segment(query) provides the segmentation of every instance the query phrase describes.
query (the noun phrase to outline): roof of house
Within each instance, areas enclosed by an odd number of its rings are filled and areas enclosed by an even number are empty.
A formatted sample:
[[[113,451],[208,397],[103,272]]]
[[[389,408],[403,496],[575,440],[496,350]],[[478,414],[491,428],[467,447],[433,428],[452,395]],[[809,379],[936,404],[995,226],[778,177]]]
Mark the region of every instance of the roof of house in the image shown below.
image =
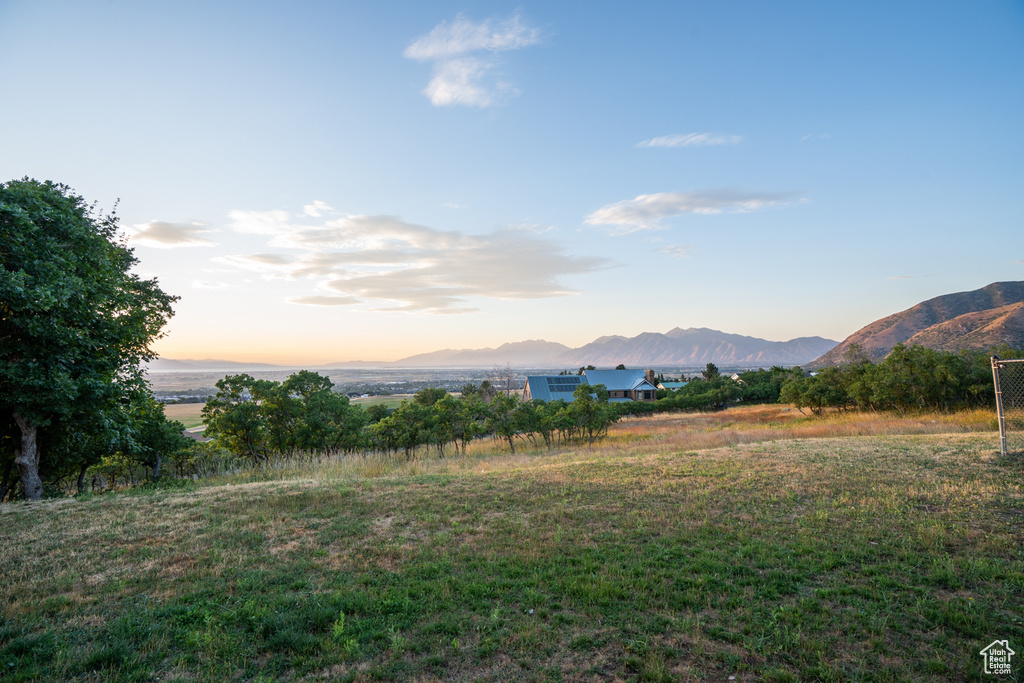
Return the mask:
[[[527,382],[530,388],[531,398],[546,401],[565,400],[570,403],[573,399],[573,393],[577,387],[586,382],[586,378],[578,375],[559,375],[555,376],[527,376]]]
[[[574,390],[582,384],[603,384],[608,391],[652,391],[656,389],[646,378],[643,370],[610,370],[604,371],[588,370],[582,375],[527,376],[531,398],[545,401],[564,400],[572,403]],[[612,398],[612,403],[632,400],[627,398]]]
[[[603,384],[608,391],[632,391],[640,389],[646,390],[656,388],[646,380],[644,370],[588,370],[583,373],[590,385]]]
[[[669,389],[678,389],[688,384],[688,382],[662,382],[658,384],[658,388]]]

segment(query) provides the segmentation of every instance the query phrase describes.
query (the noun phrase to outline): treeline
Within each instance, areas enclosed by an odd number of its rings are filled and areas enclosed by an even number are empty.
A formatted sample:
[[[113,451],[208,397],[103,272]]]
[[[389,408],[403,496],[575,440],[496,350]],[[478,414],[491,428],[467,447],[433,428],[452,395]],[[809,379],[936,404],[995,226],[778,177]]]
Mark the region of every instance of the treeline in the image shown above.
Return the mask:
[[[919,346],[906,346],[899,344],[880,362],[872,363],[859,347],[852,346],[847,352],[842,365],[823,369],[812,375],[792,378],[781,389],[780,400],[820,414],[826,408],[891,411],[936,410],[946,411],[978,407],[993,407],[995,399],[990,353],[977,351],[942,352]],[[1023,357],[1021,352],[1005,346],[995,350],[994,354],[1006,359]]]
[[[684,410],[715,411],[733,405],[768,403],[789,403],[819,415],[826,409],[888,411],[940,410],[944,411],[993,406],[995,401],[990,357],[993,353],[1003,359],[1024,358],[1024,352],[1003,345],[991,352],[981,351],[944,352],[917,346],[897,345],[886,358],[876,363],[869,359],[860,347],[852,345],[845,355],[843,364],[808,373],[799,368],[775,367],[739,373],[736,379],[722,375],[712,363],[698,377],[681,378],[689,383],[679,389],[658,391],[656,402],[620,404],[620,410],[632,413],[662,412]]]
[[[401,453],[410,460],[418,447],[432,448],[443,458],[446,449],[465,449],[472,440],[487,436],[505,441],[514,453],[517,440],[528,440],[537,446],[542,442],[549,448],[561,443],[584,441],[592,443],[603,435],[619,415],[609,403],[605,387],[583,385],[575,391],[573,402],[523,402],[517,394],[496,392],[488,383],[464,386],[458,398],[439,388],[424,389],[392,411],[380,404],[364,409],[350,403],[348,397],[334,392],[329,378],[304,370],[280,383],[243,374],[226,377],[217,383],[217,395],[202,409],[207,435],[232,454],[258,465],[295,452],[368,452]]]
[[[659,389],[656,402],[615,404],[619,414],[636,414],[679,411],[717,411],[732,405],[772,403],[789,403],[819,415],[826,409],[892,411],[937,410],[947,411],[993,406],[995,401],[990,357],[994,354],[1004,359],[1024,358],[1024,352],[1005,346],[989,351],[942,352],[918,346],[897,345],[886,358],[876,363],[871,361],[859,346],[853,344],[845,355],[843,364],[808,373],[798,367],[790,368],[775,367],[739,373],[736,379],[721,374],[711,362],[699,376],[681,379],[686,385],[674,390]]]

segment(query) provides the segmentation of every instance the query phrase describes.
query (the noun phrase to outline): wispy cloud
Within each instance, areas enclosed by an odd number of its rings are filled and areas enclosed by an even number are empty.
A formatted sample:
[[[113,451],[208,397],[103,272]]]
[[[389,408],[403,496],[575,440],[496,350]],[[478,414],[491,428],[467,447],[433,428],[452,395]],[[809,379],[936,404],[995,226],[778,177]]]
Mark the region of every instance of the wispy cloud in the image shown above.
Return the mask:
[[[476,310],[468,304],[470,298],[524,299],[560,296],[576,293],[560,281],[565,276],[590,272],[611,266],[607,259],[574,255],[555,243],[528,229],[507,228],[476,235],[410,224],[394,216],[349,216],[273,237],[270,244],[304,251],[296,256],[269,253],[228,256],[217,260],[241,269],[265,272],[265,276],[313,280],[314,288],[330,295],[312,294],[291,299],[295,303],[320,306],[336,306],[363,303],[375,310],[421,311],[432,313],[458,313]]]
[[[218,281],[197,281],[192,282],[192,287],[196,289],[211,289],[213,290],[230,288],[230,284]]]
[[[434,75],[424,92],[435,106],[465,105],[469,106],[486,107],[493,105],[497,94],[507,92],[509,88],[504,84],[496,84],[489,87],[481,83],[489,68],[484,60],[473,58],[463,59],[447,60],[435,66]]]
[[[525,24],[517,14],[505,20],[488,19],[481,22],[474,22],[459,14],[453,22],[442,22],[429,33],[414,40],[404,51],[404,56],[417,61],[433,63],[433,77],[424,92],[435,106],[463,105],[481,107],[490,106],[517,92],[512,86],[494,77],[498,53],[535,45],[540,41],[540,30]]]
[[[343,296],[308,296],[304,297],[298,297],[290,299],[291,302],[296,304],[320,306],[339,306],[352,305],[360,303],[359,299],[353,297]]]
[[[715,189],[703,191],[670,192],[640,195],[633,199],[625,200],[604,206],[585,217],[585,224],[612,226],[615,232],[624,233],[647,229],[659,229],[663,227],[660,221],[666,218],[686,214],[712,214],[749,212],[790,203],[798,199],[798,193],[753,193],[727,189]]]
[[[657,137],[637,143],[637,147],[647,148],[656,147],[670,148],[675,147],[693,147],[727,145],[737,145],[744,139],[739,135],[714,133],[690,133],[688,134],[676,134]]]
[[[274,235],[289,232],[295,229],[289,222],[290,216],[288,212],[279,210],[263,211],[254,211],[232,210],[229,214],[230,222],[229,228],[236,232],[250,234],[259,234]]]
[[[177,224],[159,221],[153,221],[148,223],[132,226],[130,240],[146,246],[161,248],[194,247],[199,246],[215,246],[215,242],[200,236],[211,232],[198,223],[188,224]]]
[[[481,22],[474,22],[459,14],[452,23],[443,22],[436,26],[430,33],[415,40],[404,50],[404,57],[421,61],[446,59],[472,52],[485,50],[495,52],[517,49],[533,45],[540,41],[539,31],[523,23],[518,15],[499,21],[488,19]]]
[[[661,253],[663,253],[672,258],[679,259],[688,259],[690,256],[690,252],[695,248],[691,245],[667,245],[656,250]]]
[[[894,275],[892,276],[888,276],[884,279],[893,280],[911,279],[914,277],[911,275]]]
[[[320,200],[316,200],[311,204],[305,205],[303,211],[306,216],[317,218],[321,217],[325,213],[333,211],[332,207]]]
[[[249,255],[231,255],[212,258],[212,261],[239,269],[260,272],[274,273],[279,272],[282,268],[294,264],[294,259],[286,256],[275,254],[251,254]]]

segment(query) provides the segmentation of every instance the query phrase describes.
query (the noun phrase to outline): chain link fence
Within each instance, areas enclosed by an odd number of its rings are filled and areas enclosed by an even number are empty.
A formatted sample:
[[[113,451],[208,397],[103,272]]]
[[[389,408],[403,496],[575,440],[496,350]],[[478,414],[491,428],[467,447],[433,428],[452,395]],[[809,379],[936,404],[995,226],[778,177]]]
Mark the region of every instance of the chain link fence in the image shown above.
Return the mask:
[[[995,356],[991,358],[996,399],[1001,451],[1004,456],[1012,454],[1024,455],[1024,360],[1002,360]]]

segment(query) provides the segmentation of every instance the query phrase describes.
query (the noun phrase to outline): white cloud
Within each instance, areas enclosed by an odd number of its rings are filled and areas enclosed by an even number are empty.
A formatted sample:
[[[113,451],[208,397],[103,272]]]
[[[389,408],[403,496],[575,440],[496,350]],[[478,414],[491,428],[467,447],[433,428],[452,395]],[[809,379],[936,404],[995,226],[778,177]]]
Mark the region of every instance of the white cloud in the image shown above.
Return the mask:
[[[471,298],[524,299],[560,296],[576,293],[560,283],[563,276],[592,272],[609,266],[607,259],[574,255],[533,231],[509,228],[478,234],[448,231],[407,223],[394,216],[349,216],[289,234],[289,247],[303,249],[305,253],[295,257],[272,254],[258,254],[226,257],[219,260],[241,268],[264,271],[280,277],[312,279],[320,290],[327,289],[333,296],[312,295],[291,299],[296,303],[322,306],[367,303],[379,310],[422,311],[433,313],[459,313],[475,310],[466,303]]]
[[[892,280],[911,279],[914,277],[910,275],[895,275],[893,276],[888,276],[884,279]]]
[[[316,218],[320,217],[325,213],[333,211],[332,207],[320,200],[316,200],[311,204],[305,205],[303,209],[303,213],[308,216]]]
[[[459,14],[452,23],[442,22],[428,34],[413,41],[403,53],[406,58],[433,63],[433,77],[424,91],[434,106],[467,105],[486,108],[518,92],[510,86],[492,75],[498,63],[496,57],[498,53],[534,45],[540,41],[540,31],[523,23],[518,15],[502,21],[490,19],[475,23]]]
[[[324,306],[331,306],[352,305],[360,303],[360,300],[353,297],[343,296],[309,296],[305,297],[297,297],[289,300],[293,303],[305,305]]]
[[[522,23],[519,16],[515,15],[503,21],[488,19],[481,22],[474,22],[459,14],[452,23],[443,22],[435,27],[430,33],[413,41],[403,53],[405,57],[419,61],[428,61],[446,59],[467,53],[485,50],[493,52],[512,50],[537,44],[540,38],[538,30]]]
[[[690,257],[690,252],[695,248],[690,245],[667,245],[656,250],[667,255],[672,258],[679,259],[686,259]]]
[[[636,147],[663,147],[667,148],[678,147],[689,147],[731,145],[739,144],[743,139],[741,135],[710,133],[690,133],[685,135],[677,134],[657,137],[637,143]]]
[[[249,255],[231,255],[213,258],[212,261],[231,266],[238,269],[261,272],[276,272],[292,263],[294,259],[285,256],[274,254],[253,254]]]
[[[227,283],[216,281],[197,281],[192,282],[192,287],[198,289],[225,289],[231,286]]]
[[[233,210],[228,213],[231,220],[230,228],[236,232],[250,234],[279,234],[289,232],[295,229],[288,223],[290,216],[287,212],[278,210],[266,211],[253,211]]]
[[[130,231],[132,232],[130,240],[146,246],[166,248],[206,246],[213,246],[217,243],[199,236],[211,232],[199,224],[193,224],[187,225],[170,223],[159,221],[153,221],[148,223],[131,226]]]
[[[616,232],[625,233],[646,229],[661,229],[661,219],[684,214],[700,214],[741,213],[786,204],[797,198],[797,193],[750,193],[727,189],[681,192],[670,192],[640,195],[633,199],[606,205],[588,215],[585,219],[585,224],[615,226]]]
[[[469,106],[486,107],[492,104],[498,91],[507,91],[507,88],[498,86],[489,88],[481,83],[490,67],[482,60],[474,58],[464,58],[437,63],[434,68],[434,75],[424,92],[435,106],[447,106],[460,104]]]

